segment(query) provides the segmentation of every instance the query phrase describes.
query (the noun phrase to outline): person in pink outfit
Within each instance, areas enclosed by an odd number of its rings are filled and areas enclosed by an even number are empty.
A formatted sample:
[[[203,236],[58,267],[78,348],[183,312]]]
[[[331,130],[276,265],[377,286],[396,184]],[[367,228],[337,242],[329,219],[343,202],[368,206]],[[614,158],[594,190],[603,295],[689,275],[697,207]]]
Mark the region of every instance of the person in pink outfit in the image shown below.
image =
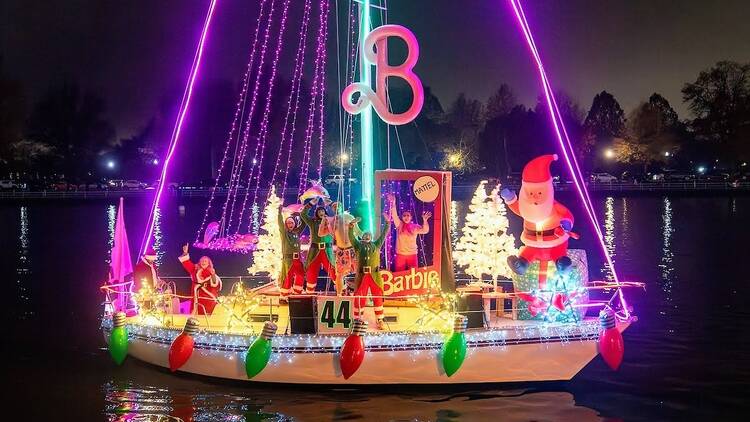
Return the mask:
[[[411,211],[405,210],[399,217],[394,194],[389,194],[388,199],[391,216],[396,230],[396,252],[394,266],[394,271],[401,271],[410,269],[418,266],[417,251],[418,253],[417,240],[417,236],[429,233],[429,226],[428,222],[432,215],[430,212],[422,212],[422,225],[413,222],[413,217]]]

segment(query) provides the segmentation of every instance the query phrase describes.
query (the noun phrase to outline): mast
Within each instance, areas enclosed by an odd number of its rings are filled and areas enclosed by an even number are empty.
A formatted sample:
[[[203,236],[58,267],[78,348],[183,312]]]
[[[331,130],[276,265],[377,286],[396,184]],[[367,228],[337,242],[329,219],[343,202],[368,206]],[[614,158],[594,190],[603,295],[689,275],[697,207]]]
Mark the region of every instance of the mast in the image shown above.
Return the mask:
[[[372,107],[368,107],[361,114],[360,118],[361,158],[361,209],[364,213],[362,230],[369,231],[373,230],[373,198],[374,176],[374,162],[373,147],[374,143],[373,112]],[[359,64],[360,82],[370,87],[372,82],[371,71],[372,64],[365,58],[364,49],[365,39],[372,29],[371,16],[371,0],[358,0],[359,6]]]

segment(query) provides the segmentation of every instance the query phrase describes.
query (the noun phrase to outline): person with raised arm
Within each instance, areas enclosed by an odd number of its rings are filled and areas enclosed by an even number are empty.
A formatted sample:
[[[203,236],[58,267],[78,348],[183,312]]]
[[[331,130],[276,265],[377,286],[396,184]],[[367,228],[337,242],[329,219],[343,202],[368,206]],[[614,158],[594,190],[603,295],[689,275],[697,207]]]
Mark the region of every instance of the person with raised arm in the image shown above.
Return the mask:
[[[304,266],[301,260],[301,254],[300,235],[305,228],[294,214],[284,219],[282,210],[280,208],[278,218],[279,227],[281,232],[282,252],[282,267],[279,279],[281,297],[285,298],[291,290],[293,294],[298,294],[302,293],[304,283],[305,271]]]
[[[401,271],[413,268],[418,267],[418,257],[417,236],[429,233],[429,219],[433,216],[431,212],[426,211],[422,213],[422,225],[414,223],[411,211],[407,210],[403,211],[399,218],[395,197],[392,193],[387,195],[390,211],[396,231],[396,251],[394,263],[394,271]]]
[[[306,292],[314,292],[317,284],[317,278],[321,267],[325,270],[327,274],[332,280],[336,280],[336,272],[333,264],[332,235],[328,234],[323,236],[320,235],[320,226],[327,217],[326,211],[324,206],[318,206],[315,210],[314,217],[309,216],[309,212],[311,208],[319,203],[320,198],[312,198],[304,207],[301,214],[301,218],[310,229],[310,247],[307,254],[306,261]]]
[[[360,218],[355,218],[349,225],[348,237],[356,252],[357,264],[355,283],[356,289],[354,293],[354,318],[362,318],[368,295],[372,297],[378,329],[384,329],[383,288],[383,283],[380,273],[380,252],[386,236],[390,229],[391,225],[388,213],[383,213],[385,224],[378,238],[373,241],[371,232],[364,232],[358,239],[355,235],[355,228]]]
[[[192,314],[204,315],[211,315],[217,303],[217,299],[220,294],[222,287],[222,282],[219,276],[217,275],[211,259],[206,256],[202,256],[199,260],[198,264],[193,263],[190,258],[189,251],[189,244],[183,245],[183,254],[178,258],[190,276],[192,281],[191,292],[193,297],[190,310]]]
[[[349,239],[348,232],[349,223],[354,220],[354,216],[348,212],[344,211],[339,202],[335,202],[330,206],[335,214],[331,217],[327,217],[322,222],[319,229],[319,236],[333,235],[335,250],[335,265],[336,275],[335,282],[337,295],[342,296],[345,290],[344,279],[348,274],[356,274],[357,269],[356,254]],[[358,225],[355,224],[355,236],[359,237],[362,233]],[[354,290],[353,287],[350,292]]]

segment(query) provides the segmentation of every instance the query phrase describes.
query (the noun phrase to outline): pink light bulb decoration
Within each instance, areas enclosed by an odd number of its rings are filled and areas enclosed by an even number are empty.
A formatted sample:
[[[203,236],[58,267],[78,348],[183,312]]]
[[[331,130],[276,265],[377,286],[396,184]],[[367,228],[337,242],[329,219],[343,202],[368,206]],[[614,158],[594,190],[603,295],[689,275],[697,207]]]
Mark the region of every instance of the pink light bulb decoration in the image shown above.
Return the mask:
[[[623,359],[624,351],[624,341],[621,333],[616,326],[616,321],[614,312],[608,308],[602,310],[599,315],[601,325],[601,329],[598,344],[599,353],[607,364],[613,370],[617,371]]]

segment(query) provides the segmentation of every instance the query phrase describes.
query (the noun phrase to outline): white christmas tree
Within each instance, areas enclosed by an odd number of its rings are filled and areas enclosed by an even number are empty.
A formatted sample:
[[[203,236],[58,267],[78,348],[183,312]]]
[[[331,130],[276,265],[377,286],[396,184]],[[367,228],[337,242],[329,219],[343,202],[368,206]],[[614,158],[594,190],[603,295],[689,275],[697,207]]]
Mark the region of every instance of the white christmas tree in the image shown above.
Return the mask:
[[[282,246],[280,228],[278,222],[278,215],[281,204],[281,200],[276,194],[273,186],[269,194],[268,200],[263,212],[263,221],[258,238],[257,247],[252,256],[252,265],[247,269],[251,275],[261,273],[268,273],[272,281],[276,282],[281,270],[281,260]]]
[[[497,276],[510,276],[511,272],[507,264],[507,257],[518,253],[515,236],[507,232],[509,224],[504,203],[498,198],[499,184],[495,187],[488,196],[486,189],[487,181],[481,181],[470,203],[461,237],[455,248],[454,255],[457,264],[464,269],[466,274],[479,279],[485,274],[494,280]]]

